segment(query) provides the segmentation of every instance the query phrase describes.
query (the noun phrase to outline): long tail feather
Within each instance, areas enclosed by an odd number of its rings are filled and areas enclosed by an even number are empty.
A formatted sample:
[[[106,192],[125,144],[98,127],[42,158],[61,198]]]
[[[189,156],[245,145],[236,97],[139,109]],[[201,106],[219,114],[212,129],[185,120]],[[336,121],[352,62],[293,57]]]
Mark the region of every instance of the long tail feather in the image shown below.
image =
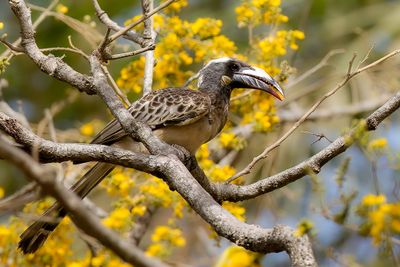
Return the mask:
[[[49,209],[45,211],[41,218],[43,218],[36,221],[23,232],[20,237],[21,239],[18,246],[24,254],[33,253],[39,249],[44,243],[52,231],[57,227],[60,222],[68,213],[57,203],[54,203]],[[105,176],[110,173],[115,166],[111,164],[103,163],[98,163],[93,167],[80,179],[70,188],[78,195],[83,198],[97,185],[102,181]]]

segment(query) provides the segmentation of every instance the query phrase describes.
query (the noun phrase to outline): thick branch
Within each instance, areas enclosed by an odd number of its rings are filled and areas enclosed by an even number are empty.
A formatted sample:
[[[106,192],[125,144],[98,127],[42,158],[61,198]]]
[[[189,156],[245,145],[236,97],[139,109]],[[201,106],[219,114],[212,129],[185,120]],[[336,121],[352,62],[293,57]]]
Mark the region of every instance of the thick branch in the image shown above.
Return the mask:
[[[144,95],[152,91],[153,77],[153,71],[155,60],[154,55],[154,51],[149,51],[145,53],[145,65],[143,83],[143,93]],[[150,44],[154,42],[156,35],[153,29],[153,23],[154,25],[153,16],[144,21],[144,35]],[[142,6],[143,16],[148,17],[148,15],[152,10],[154,8],[154,4],[153,0],[142,0]]]
[[[228,184],[224,185],[219,185],[218,192],[220,192],[220,196],[223,200],[238,201],[250,199],[282,187],[299,179],[307,174],[308,170],[312,169],[314,172],[318,173],[322,167],[333,158],[342,153],[354,143],[353,135],[357,129],[357,126],[349,133],[338,138],[331,144],[312,157],[293,167],[275,175],[261,180],[250,185],[240,186]],[[400,92],[398,92],[382,106],[365,119],[365,125],[362,123],[360,127],[364,127],[367,131],[374,130],[385,119],[400,107]]]
[[[291,135],[311,114],[328,98],[333,95],[339,90],[345,86],[352,78],[359,74],[384,62],[390,58],[395,56],[400,53],[400,49],[397,49],[388,54],[381,58],[361,68],[359,66],[354,72],[352,69],[353,64],[356,57],[356,55],[354,54],[348,65],[348,69],[347,73],[341,82],[335,86],[335,87],[320,98],[293,126],[275,142],[269,146],[265,148],[263,152],[257,156],[243,169],[227,180],[228,183],[244,175],[249,174],[254,166],[261,160],[267,157],[269,153],[277,147]]]
[[[120,26],[115,22],[116,21],[111,20],[107,13],[101,8],[97,0],[92,1],[96,11],[96,14],[100,21],[104,24],[110,29],[117,32],[124,28]],[[132,30],[128,30],[123,36],[123,37],[136,43],[143,47],[147,46],[147,42],[141,35],[136,32]]]
[[[65,188],[56,178],[55,172],[40,165],[33,160],[30,156],[6,143],[4,140],[0,140],[0,156],[11,162],[24,172],[26,176],[36,182],[47,192],[58,200],[70,214],[72,219],[76,225],[80,228],[87,234],[94,237],[124,260],[136,266],[152,267],[153,266],[167,266],[153,258],[148,257],[133,244],[123,239],[117,234],[110,229],[104,226],[96,216],[82,204],[82,200],[73,193]]]
[[[26,146],[36,145],[41,156],[45,158],[51,158],[56,161],[71,159],[76,160],[98,160],[135,168],[141,170],[161,175],[170,186],[175,189],[186,199],[193,209],[217,231],[217,233],[237,244],[245,247],[251,250],[264,253],[277,252],[284,250],[291,256],[292,260],[296,258],[305,260],[295,266],[315,266],[315,261],[312,254],[311,245],[307,237],[294,238],[291,229],[283,226],[278,226],[272,229],[264,229],[254,225],[250,225],[239,221],[232,215],[221,207],[192,176],[184,165],[174,157],[145,155],[112,147],[101,145],[63,144],[59,144],[42,139],[20,125],[17,121],[10,118],[4,114],[0,113],[0,126],[3,131],[12,136],[20,143]],[[298,252],[295,247],[299,242],[305,249]]]
[[[51,55],[47,55],[43,54],[36,44],[34,35],[35,33],[32,24],[30,11],[23,0],[9,0],[10,6],[19,21],[21,29],[21,37],[22,39],[21,44],[25,51],[25,52],[41,70],[49,75],[67,83],[88,94],[92,94],[96,93],[92,85],[92,80],[91,78],[76,71],[67,64],[61,59]]]

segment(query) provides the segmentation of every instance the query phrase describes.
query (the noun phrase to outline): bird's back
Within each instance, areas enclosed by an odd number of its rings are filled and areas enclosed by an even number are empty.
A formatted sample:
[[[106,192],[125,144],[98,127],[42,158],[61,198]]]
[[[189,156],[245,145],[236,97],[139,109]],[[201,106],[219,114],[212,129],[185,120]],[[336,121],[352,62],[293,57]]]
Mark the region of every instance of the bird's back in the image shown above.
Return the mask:
[[[200,145],[208,141],[216,135],[215,130],[210,123],[209,114],[212,109],[210,98],[206,93],[196,90],[192,90],[185,88],[168,88],[154,91],[153,91],[133,103],[129,109],[134,119],[145,123],[150,126],[158,137],[167,143],[181,145],[191,152],[194,153]],[[117,120],[113,120],[100,132],[97,134],[91,143],[111,145],[117,142],[126,144],[130,138],[126,134]],[[132,149],[136,151],[139,149]]]

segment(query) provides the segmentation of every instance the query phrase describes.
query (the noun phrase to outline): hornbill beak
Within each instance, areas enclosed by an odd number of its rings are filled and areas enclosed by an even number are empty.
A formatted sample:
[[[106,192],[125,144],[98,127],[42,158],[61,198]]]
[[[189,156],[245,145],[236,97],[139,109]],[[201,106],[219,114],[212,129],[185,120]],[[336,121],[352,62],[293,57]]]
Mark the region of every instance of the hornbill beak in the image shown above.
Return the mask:
[[[258,89],[266,92],[272,95],[278,99],[282,101],[284,98],[284,93],[282,89],[276,81],[262,69],[255,67],[245,67],[235,72],[233,76],[232,83],[235,83],[235,87],[240,88],[247,88]]]

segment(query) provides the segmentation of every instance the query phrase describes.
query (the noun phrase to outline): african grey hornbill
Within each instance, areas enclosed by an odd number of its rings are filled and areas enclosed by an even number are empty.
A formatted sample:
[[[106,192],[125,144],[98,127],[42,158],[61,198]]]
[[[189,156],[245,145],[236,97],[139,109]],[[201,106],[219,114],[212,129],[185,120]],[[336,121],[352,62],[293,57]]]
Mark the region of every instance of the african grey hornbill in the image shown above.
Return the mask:
[[[249,65],[239,60],[226,57],[212,60],[199,71],[198,90],[191,90],[187,88],[169,88],[153,91],[135,102],[128,108],[134,118],[147,124],[153,129],[154,134],[167,143],[182,146],[193,155],[200,146],[214,138],[222,129],[227,121],[230,95],[233,88],[245,88],[262,90],[283,101],[283,92],[277,82],[261,69]],[[24,253],[32,253],[42,246],[48,236],[57,226],[60,220],[66,215],[66,211],[57,203],[56,203],[46,211],[43,216],[56,218],[53,223],[46,220],[38,220],[22,233],[19,246]],[[140,142],[136,142],[125,133],[118,121],[114,119],[93,139],[92,144],[101,144],[117,146],[135,151],[148,152]],[[70,188],[83,199],[116,165],[100,162],[93,167],[79,180]]]

